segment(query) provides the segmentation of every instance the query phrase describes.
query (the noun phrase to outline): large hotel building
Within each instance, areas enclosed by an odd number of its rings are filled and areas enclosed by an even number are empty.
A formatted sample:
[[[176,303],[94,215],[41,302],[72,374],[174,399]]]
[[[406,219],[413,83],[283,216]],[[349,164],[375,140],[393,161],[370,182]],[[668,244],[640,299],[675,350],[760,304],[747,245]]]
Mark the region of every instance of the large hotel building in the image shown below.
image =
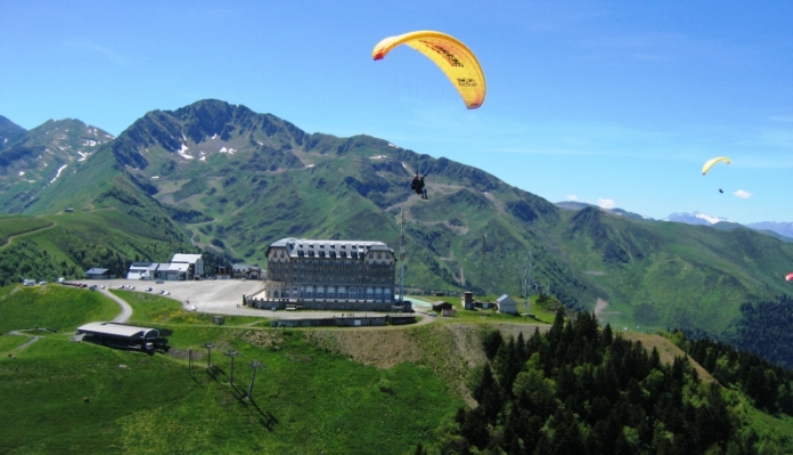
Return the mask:
[[[283,309],[293,308],[314,309],[335,309],[391,311],[397,303],[395,296],[395,281],[396,259],[394,251],[381,241],[310,240],[306,239],[285,238],[272,243],[267,250],[268,266],[264,298],[251,302],[255,307]]]

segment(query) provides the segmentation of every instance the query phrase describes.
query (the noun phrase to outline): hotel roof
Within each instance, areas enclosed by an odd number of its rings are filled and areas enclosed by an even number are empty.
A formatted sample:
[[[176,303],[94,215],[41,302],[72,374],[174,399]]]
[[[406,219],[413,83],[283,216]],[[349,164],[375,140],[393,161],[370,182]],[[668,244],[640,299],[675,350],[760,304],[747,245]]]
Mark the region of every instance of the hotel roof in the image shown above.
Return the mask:
[[[378,251],[387,251],[393,253],[393,250],[384,243],[380,241],[344,240],[322,240],[287,238],[283,238],[271,244],[265,253],[269,255],[270,249],[276,247],[285,248],[290,257],[300,257],[304,256],[326,258],[344,258],[348,257],[352,258],[365,255],[369,250]]]

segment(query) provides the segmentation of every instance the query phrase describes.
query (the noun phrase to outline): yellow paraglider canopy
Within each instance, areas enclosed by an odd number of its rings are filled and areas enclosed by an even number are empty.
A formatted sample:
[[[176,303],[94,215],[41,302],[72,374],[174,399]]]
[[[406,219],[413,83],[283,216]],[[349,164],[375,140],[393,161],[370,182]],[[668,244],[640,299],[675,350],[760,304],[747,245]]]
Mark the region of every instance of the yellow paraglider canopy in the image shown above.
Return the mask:
[[[484,101],[486,90],[486,86],[483,72],[475,56],[466,45],[450,35],[435,31],[416,31],[400,35],[388,37],[379,42],[373,50],[373,60],[381,60],[395,47],[404,44],[420,52],[430,59],[441,69],[456,88],[468,109],[474,109],[480,107]]]
[[[729,158],[725,157],[717,157],[709,160],[705,163],[702,170],[702,174],[705,175],[712,166],[718,162],[722,161],[726,163],[726,164],[730,164],[730,162]]]

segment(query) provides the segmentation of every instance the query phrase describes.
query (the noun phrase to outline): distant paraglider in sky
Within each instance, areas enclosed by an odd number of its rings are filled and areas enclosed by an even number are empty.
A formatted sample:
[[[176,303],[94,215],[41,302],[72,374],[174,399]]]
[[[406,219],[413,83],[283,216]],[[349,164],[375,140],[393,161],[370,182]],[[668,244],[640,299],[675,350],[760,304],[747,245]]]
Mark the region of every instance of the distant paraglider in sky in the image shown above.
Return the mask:
[[[730,164],[730,159],[722,156],[723,157],[719,157],[713,158],[707,161],[704,165],[702,169],[702,175],[704,176],[710,169],[714,165],[719,162],[725,162],[726,164]]]
[[[486,92],[486,86],[483,72],[473,52],[464,44],[452,36],[436,31],[416,31],[400,35],[388,37],[379,42],[375,47],[372,53],[374,60],[381,60],[395,47],[404,44],[418,51],[434,62],[444,73],[458,91],[468,109],[476,109],[483,104]]]

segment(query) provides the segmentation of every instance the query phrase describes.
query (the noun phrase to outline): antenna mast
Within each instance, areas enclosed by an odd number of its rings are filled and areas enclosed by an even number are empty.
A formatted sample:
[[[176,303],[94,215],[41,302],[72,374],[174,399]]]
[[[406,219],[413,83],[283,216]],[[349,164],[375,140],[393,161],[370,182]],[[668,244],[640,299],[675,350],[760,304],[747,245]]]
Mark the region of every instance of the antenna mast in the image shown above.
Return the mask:
[[[482,252],[480,260],[480,284],[483,293],[486,293],[485,289],[484,280],[484,265],[487,248],[486,241],[486,234],[483,234]]]
[[[404,220],[404,205],[401,210],[401,223],[400,246],[400,259],[401,263],[400,284],[400,303],[404,303],[404,289],[405,255],[405,249]]]
[[[531,250],[529,250],[526,257],[526,264],[523,277],[524,281],[523,285],[524,291],[524,309],[526,313],[530,313],[530,291],[532,279],[532,269],[531,254]]]

